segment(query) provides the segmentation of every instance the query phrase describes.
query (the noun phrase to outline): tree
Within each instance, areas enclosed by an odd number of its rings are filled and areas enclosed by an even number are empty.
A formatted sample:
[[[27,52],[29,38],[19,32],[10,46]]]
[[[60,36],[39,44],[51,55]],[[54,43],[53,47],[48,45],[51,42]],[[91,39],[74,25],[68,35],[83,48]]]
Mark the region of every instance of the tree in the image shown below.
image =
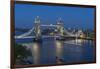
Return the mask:
[[[15,60],[17,60],[22,61],[23,59],[29,57],[27,56],[31,56],[31,54],[30,50],[26,50],[28,49],[24,46],[17,44],[15,44]]]

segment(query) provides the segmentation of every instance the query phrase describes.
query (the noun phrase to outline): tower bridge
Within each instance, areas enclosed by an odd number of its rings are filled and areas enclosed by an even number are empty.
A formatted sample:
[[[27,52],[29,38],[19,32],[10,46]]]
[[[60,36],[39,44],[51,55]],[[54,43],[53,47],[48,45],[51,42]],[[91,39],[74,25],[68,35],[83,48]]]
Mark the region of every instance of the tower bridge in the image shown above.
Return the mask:
[[[45,25],[41,24],[41,20],[40,20],[40,17],[38,16],[35,18],[34,23],[35,25],[33,26],[33,28],[30,29],[28,32],[25,33],[18,36],[15,36],[15,39],[22,39],[23,38],[24,39],[24,38],[35,38],[35,39],[40,39],[40,38],[48,38],[48,37],[62,38],[62,37],[76,37],[77,38],[77,37],[81,37],[83,33],[82,31],[79,30],[79,31],[77,31],[76,33],[70,32],[69,31],[68,32],[66,28],[64,28],[64,25],[62,19],[60,18],[57,20],[57,24],[55,25],[54,24]],[[49,36],[49,35],[43,35],[41,34],[42,30],[41,27],[55,27],[57,31],[57,34],[53,36]],[[36,35],[30,36],[31,33],[34,33]],[[64,33],[66,33],[64,34]],[[65,35],[65,34],[67,34]]]

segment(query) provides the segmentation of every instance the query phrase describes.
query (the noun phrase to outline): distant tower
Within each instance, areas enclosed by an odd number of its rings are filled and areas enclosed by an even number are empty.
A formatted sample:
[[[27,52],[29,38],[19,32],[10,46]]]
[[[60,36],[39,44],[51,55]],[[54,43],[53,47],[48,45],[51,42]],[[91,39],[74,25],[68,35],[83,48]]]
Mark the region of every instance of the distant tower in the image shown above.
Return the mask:
[[[36,39],[40,39],[41,35],[40,23],[41,21],[40,22],[40,17],[38,15],[35,19],[35,23],[34,21],[35,25],[35,35]]]
[[[62,36],[63,36],[64,30],[63,26],[63,22],[61,18],[58,18],[57,23],[57,30],[59,35]]]

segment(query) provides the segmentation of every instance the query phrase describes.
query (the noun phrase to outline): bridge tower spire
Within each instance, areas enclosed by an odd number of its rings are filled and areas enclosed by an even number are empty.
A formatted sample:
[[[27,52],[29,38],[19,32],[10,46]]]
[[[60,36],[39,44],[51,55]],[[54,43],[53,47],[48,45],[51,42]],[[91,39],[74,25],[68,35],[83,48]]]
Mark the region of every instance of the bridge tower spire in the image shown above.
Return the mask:
[[[34,24],[35,22],[35,36],[36,40],[40,39],[41,38],[41,34],[40,23],[41,23],[40,18],[38,15],[35,19]]]
[[[58,18],[57,23],[57,30],[59,35],[62,36],[64,35],[64,31],[63,22],[61,18]]]

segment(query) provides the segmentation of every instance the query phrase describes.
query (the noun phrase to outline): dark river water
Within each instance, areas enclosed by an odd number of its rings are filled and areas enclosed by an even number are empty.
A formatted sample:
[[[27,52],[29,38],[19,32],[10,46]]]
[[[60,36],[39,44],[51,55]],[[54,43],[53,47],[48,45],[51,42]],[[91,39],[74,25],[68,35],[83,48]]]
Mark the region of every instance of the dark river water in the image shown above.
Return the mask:
[[[95,46],[93,41],[91,40],[87,40],[77,39],[62,41],[56,40],[53,38],[45,38],[47,39],[42,39],[42,42],[40,43],[31,41],[33,40],[31,39],[20,39],[16,40],[16,44],[17,43],[21,44],[25,46],[30,50],[31,50],[32,54],[32,56],[28,58],[32,63],[33,64],[55,64],[70,63],[76,63],[89,62],[93,62],[95,59],[95,55],[94,50],[95,52]]]

